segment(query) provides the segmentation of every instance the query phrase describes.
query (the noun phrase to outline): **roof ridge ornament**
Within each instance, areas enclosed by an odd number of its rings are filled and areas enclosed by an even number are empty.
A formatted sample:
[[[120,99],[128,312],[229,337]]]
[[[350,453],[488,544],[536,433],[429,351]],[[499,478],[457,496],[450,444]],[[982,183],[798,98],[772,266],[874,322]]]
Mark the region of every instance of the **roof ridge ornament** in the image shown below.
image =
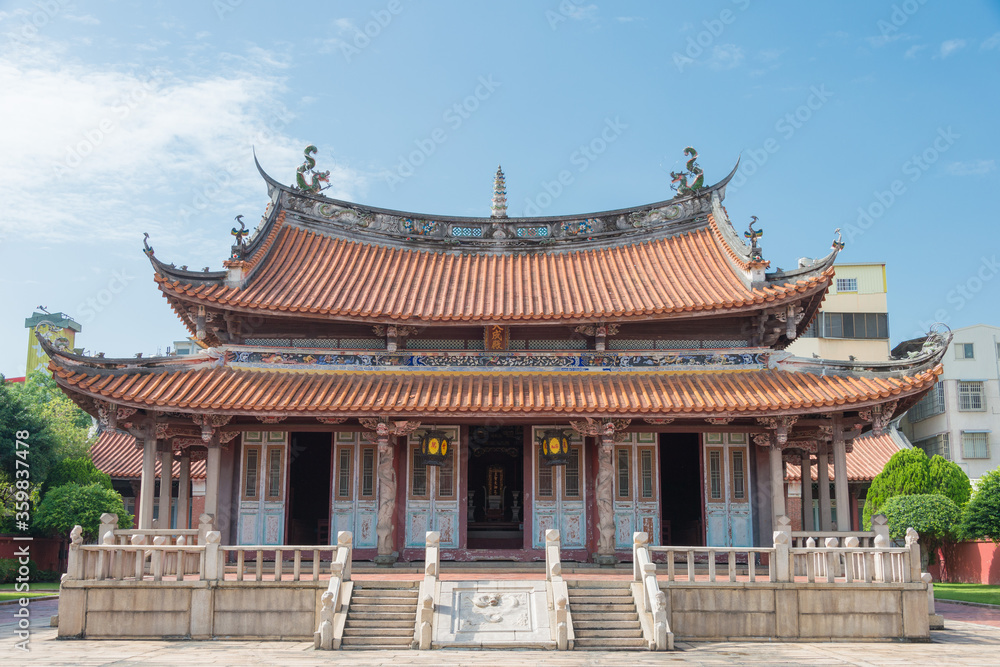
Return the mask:
[[[154,250],[148,243],[149,234],[144,232],[143,245],[143,252],[149,257],[154,257]]]
[[[841,228],[834,229],[837,237],[832,244],[832,249],[838,252],[844,249],[846,244],[842,240]]]
[[[318,148],[314,145],[309,144],[304,150],[305,161],[296,170],[296,183],[299,190],[308,194],[318,194],[329,186],[329,179],[330,171],[320,172],[314,170],[317,161],[311,156],[318,152]],[[328,184],[324,188],[320,185],[324,182]],[[307,181],[307,172],[312,179]]]
[[[684,154],[690,156],[686,163],[686,171],[680,172],[671,172],[671,188],[677,192],[677,196],[683,196],[693,194],[704,187],[704,174],[703,169],[697,164],[698,152],[693,146],[688,146],[683,150]],[[690,186],[688,181],[689,177],[691,180]]]
[[[507,218],[507,193],[505,183],[505,176],[501,166],[499,164],[494,180],[493,193],[491,207],[491,218]]]
[[[754,226],[758,221],[758,216],[751,216],[751,220],[748,226],[748,231],[744,232],[744,237],[749,240],[751,244],[750,253],[750,257],[751,261],[763,261],[762,250],[757,244],[757,240],[763,236],[763,229],[755,230]]]
[[[246,249],[246,239],[249,233],[242,219],[244,215],[236,215],[235,220],[239,223],[240,228],[233,227],[230,232],[235,238],[235,242],[231,250],[231,259],[236,260],[241,260],[245,259]]]

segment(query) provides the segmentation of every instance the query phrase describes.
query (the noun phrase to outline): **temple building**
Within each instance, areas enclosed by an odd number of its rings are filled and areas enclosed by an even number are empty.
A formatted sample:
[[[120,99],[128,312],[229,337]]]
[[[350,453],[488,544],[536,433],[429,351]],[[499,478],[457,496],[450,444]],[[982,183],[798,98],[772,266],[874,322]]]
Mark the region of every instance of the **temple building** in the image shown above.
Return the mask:
[[[754,224],[739,234],[723,206],[729,176],[707,187],[694,152],[672,198],[652,204],[582,215],[508,218],[503,171],[496,172],[490,217],[460,217],[409,213],[332,199],[321,194],[325,173],[312,172],[311,146],[295,186],[282,185],[259,168],[271,199],[255,231],[233,227],[235,242],[222,271],[194,271],[165,262],[146,244],[156,286],[204,350],[190,356],[117,359],[80,356],[42,340],[57,384],[109,431],[130,434],[142,455],[138,526],[151,528],[157,462],[163,472],[204,460],[204,507],[227,545],[331,544],[339,530],[353,532],[355,558],[383,561],[423,559],[426,531],[438,531],[443,559],[544,559],[545,530],[559,528],[564,559],[607,563],[632,557],[634,531],[647,532],[653,544],[735,546],[770,545],[775,518],[787,514],[784,481],[786,462],[805,480],[820,474],[818,529],[850,530],[849,513],[834,527],[829,507],[850,508],[847,461],[854,439],[869,430],[876,436],[935,385],[947,339],[933,334],[907,360],[854,362],[795,357],[784,350],[813,323],[833,278],[840,241],[826,257],[790,270],[771,270]],[[175,513],[182,529],[191,511]]]

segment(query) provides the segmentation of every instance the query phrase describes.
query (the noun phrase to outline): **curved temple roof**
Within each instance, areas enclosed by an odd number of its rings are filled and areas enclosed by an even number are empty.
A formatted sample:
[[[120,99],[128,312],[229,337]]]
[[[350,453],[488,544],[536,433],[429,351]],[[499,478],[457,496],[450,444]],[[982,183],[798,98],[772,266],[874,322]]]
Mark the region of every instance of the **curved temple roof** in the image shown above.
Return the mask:
[[[490,323],[656,319],[697,314],[716,314],[790,304],[813,296],[806,309],[814,312],[832,277],[833,253],[803,271],[765,276],[766,261],[753,258],[732,227],[721,204],[731,174],[718,184],[688,195],[645,206],[574,216],[527,218],[467,218],[422,215],[363,206],[310,194],[279,184],[261,171],[273,200],[268,215],[240,258],[226,263],[229,272],[180,271],[150,255],[160,289],[187,322],[186,309],[199,304],[214,309],[311,318],[382,322],[461,322]],[[813,315],[808,311],[802,329]]]

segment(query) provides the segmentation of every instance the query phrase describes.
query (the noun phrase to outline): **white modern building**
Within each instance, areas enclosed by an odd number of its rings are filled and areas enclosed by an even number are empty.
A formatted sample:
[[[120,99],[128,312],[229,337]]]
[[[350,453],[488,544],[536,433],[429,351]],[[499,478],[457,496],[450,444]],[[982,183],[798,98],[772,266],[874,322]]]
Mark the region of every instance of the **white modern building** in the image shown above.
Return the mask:
[[[807,330],[787,349],[797,356],[844,360],[873,361],[886,361],[889,357],[889,342],[886,267],[884,263],[835,264],[835,277],[819,312]]]
[[[1000,327],[980,324],[955,330],[951,348],[943,359],[944,370],[935,388],[910,410],[903,419],[903,430],[913,444],[925,450],[928,455],[939,454],[959,464],[974,481],[986,472],[1000,466],[996,440],[1000,431]],[[893,351],[903,351],[904,342]]]

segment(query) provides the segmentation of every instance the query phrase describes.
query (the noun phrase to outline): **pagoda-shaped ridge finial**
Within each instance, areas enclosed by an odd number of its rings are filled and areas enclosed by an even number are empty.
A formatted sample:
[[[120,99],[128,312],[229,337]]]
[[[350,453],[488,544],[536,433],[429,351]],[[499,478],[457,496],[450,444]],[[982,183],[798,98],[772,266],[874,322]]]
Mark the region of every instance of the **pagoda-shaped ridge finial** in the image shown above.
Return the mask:
[[[491,218],[507,218],[507,202],[505,181],[505,177],[501,166],[498,166],[494,182],[491,209]]]

